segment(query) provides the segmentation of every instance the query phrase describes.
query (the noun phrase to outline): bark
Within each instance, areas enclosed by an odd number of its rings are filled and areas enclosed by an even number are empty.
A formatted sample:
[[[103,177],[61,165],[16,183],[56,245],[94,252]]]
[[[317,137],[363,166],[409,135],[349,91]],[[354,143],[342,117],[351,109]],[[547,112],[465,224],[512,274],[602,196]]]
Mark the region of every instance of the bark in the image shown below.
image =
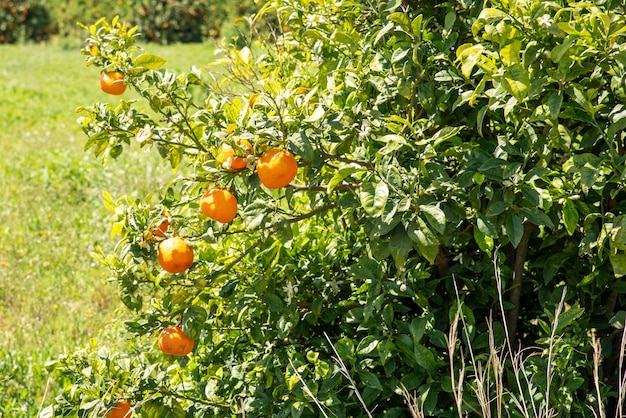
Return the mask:
[[[534,225],[527,221],[524,224],[524,230],[522,238],[515,252],[514,258],[513,275],[512,281],[508,287],[509,299],[513,307],[506,312],[506,322],[509,341],[511,342],[515,341],[517,337],[518,319],[520,307],[520,301],[523,282],[523,278],[528,251],[529,244]]]

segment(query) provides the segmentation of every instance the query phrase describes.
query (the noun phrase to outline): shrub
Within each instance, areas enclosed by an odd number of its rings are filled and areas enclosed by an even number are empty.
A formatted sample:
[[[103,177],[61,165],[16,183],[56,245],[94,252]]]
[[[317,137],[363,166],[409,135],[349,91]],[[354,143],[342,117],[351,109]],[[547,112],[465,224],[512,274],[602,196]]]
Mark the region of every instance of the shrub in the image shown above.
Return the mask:
[[[29,1],[20,0],[0,1],[0,43],[14,43],[20,40],[29,40],[40,41],[47,40],[54,32],[54,28],[52,20],[47,8],[40,4]]]
[[[58,35],[63,38],[72,37],[85,37],[83,29],[77,23],[93,22],[102,17],[106,18],[110,20],[114,17],[118,16],[127,21],[132,15],[134,1],[117,0],[104,2],[96,0],[68,0],[61,2],[54,0],[41,0],[41,4],[49,10],[57,28]]]
[[[187,410],[188,415],[317,416],[313,398],[336,416],[366,416],[366,409],[375,409],[377,416],[403,416],[403,391],[416,392],[426,416],[457,417],[499,405],[506,411],[519,411],[519,395],[531,400],[541,412],[586,417],[614,410],[623,372],[615,366],[624,350],[619,341],[626,314],[622,277],[626,274],[626,243],[624,209],[625,74],[624,39],[626,20],[621,2],[462,1],[378,2],[281,0],[267,4],[261,13],[275,9],[283,32],[272,44],[223,49],[227,80],[205,70],[177,75],[162,69],[163,60],[134,48],[135,33],[116,22],[95,25],[84,52],[89,64],[120,69],[157,116],[143,111],[134,102],[122,101],[116,108],[99,102],[82,110],[87,149],[109,161],[131,144],[153,148],[178,172],[152,199],[106,197],[106,204],[115,213],[113,232],[122,236],[114,254],[99,255],[119,284],[122,299],[130,310],[127,330],[144,344],[169,325],[179,325],[196,344],[192,354],[176,362],[147,352],[123,379],[80,379],[61,392],[58,403],[89,413],[115,389],[152,407]],[[194,248],[194,264],[182,274],[166,274],[157,264],[159,237],[153,234],[166,209],[173,221],[166,235],[183,236]],[[496,376],[519,393],[491,391],[481,398],[477,384],[459,394],[457,384],[464,373],[481,374],[479,364],[498,355],[506,344],[522,346],[520,363],[509,356]],[[262,186],[254,164],[270,148],[286,148],[297,158],[297,175],[289,186],[275,190]],[[197,202],[212,185],[227,188],[237,195],[238,216],[226,226],[204,218]],[[228,171],[215,158],[219,145],[237,138],[249,140],[254,150],[245,169]],[[603,343],[604,369],[596,368],[594,333]],[[95,358],[79,365],[70,359],[65,366],[79,375]]]
[[[207,2],[199,0],[118,0],[105,3],[95,0],[69,0],[60,3],[52,0],[15,0],[0,2],[0,43],[14,43],[21,40],[43,41],[49,39],[52,34],[65,38],[85,35],[78,22],[92,22],[102,17],[110,20],[117,15],[123,21],[140,27],[145,41],[162,43],[189,42],[200,42],[209,38],[236,35],[236,27],[239,19],[252,13],[258,9],[253,0],[241,2]]]
[[[199,42],[209,37],[208,26],[208,15],[214,14],[217,21],[227,15],[218,12],[218,8],[213,4],[199,0],[151,0],[137,2],[133,19],[134,23],[138,25],[147,40],[161,43],[186,42]]]

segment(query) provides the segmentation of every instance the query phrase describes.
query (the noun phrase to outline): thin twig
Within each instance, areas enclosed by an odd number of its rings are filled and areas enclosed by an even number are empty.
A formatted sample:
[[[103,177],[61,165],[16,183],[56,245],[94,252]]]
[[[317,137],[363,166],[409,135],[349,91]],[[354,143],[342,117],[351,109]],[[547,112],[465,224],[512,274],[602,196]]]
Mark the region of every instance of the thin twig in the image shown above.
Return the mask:
[[[548,355],[548,360],[546,374],[546,383],[545,416],[551,416],[549,404],[551,383],[552,381],[552,361],[554,345],[555,345],[556,332],[558,328],[558,320],[560,315],[563,310],[567,291],[567,287],[564,287],[562,294],[561,299],[556,309],[553,322],[553,326],[551,331],[549,348]]]
[[[302,383],[304,392],[312,399],[320,411],[325,418],[329,418],[318,399],[312,392],[299,372],[294,364],[290,358],[289,362],[300,381]]]
[[[624,327],[620,347],[620,351],[618,367],[618,373],[619,377],[618,384],[618,399],[617,403],[615,416],[620,418],[624,416],[623,413],[623,408],[624,400],[626,395],[625,391],[626,381],[626,373],[624,373],[624,352],[626,348],[626,327]]]
[[[349,381],[351,385],[354,390],[354,392],[369,418],[373,418],[373,415],[372,415],[363,399],[361,394],[357,387],[356,383],[351,376],[345,364],[341,358],[339,354],[334,347],[331,340],[326,332],[324,332],[324,336],[325,336],[329,344],[336,356],[334,358],[340,366],[340,371],[343,376]]]
[[[599,369],[601,361],[601,353],[602,351],[600,339],[595,335],[595,330],[592,330],[592,337],[591,344],[593,351],[593,357],[594,371],[593,369],[594,385],[596,390],[596,394],[598,406],[598,414],[589,406],[593,413],[596,418],[606,418],[606,413],[605,408],[602,402],[602,398],[600,390],[600,382]]]
[[[402,393],[408,405],[410,414],[411,414],[412,418],[426,418],[423,410],[423,404],[419,402],[416,394],[411,394],[408,390],[404,384],[401,384]]]

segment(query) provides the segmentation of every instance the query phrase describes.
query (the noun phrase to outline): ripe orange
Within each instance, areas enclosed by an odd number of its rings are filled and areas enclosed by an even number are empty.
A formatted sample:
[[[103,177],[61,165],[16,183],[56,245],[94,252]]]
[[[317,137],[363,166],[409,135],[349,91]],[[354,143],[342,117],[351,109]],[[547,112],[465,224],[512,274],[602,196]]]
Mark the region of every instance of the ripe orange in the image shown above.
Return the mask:
[[[211,188],[204,193],[200,203],[200,210],[205,216],[223,223],[228,223],[232,221],[236,215],[238,205],[236,197],[227,190],[219,188]]]
[[[125,401],[119,402],[110,410],[106,416],[106,418],[127,418],[132,416],[131,407],[129,403]]]
[[[159,244],[158,253],[158,261],[162,268],[168,272],[173,273],[179,273],[190,267],[193,262],[194,256],[193,251],[183,238],[176,236],[165,239]]]
[[[296,176],[298,167],[297,162],[292,153],[287,150],[274,148],[269,150],[262,155],[259,160],[256,168],[260,181],[267,187],[271,189],[276,189],[287,186]]]
[[[100,86],[102,90],[106,93],[113,95],[121,95],[126,90],[127,86],[124,80],[124,74],[118,71],[112,71],[103,73],[100,78]]]
[[[239,170],[245,168],[247,165],[247,156],[250,155],[250,152],[246,151],[245,156],[235,156],[235,151],[232,146],[227,143],[222,143],[219,148],[218,153],[216,160],[225,167],[234,170]],[[235,141],[239,147],[252,151],[253,150],[252,146],[250,142],[244,139],[240,139]]]
[[[181,327],[177,326],[169,326],[161,332],[158,341],[158,345],[161,351],[166,354],[180,356],[185,356],[193,350],[194,344],[194,340],[185,335]]]

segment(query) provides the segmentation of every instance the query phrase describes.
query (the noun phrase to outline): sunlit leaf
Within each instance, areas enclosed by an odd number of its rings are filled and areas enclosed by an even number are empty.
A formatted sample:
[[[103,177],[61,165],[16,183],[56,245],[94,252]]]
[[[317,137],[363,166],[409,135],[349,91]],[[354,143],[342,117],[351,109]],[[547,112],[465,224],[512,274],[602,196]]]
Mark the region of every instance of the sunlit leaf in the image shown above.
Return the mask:
[[[382,215],[389,196],[389,188],[385,182],[382,181],[375,184],[369,182],[362,185],[358,192],[362,207],[370,217],[378,217]]]
[[[141,54],[135,58],[134,63],[135,66],[150,70],[155,70],[159,68],[165,64],[166,60],[158,56],[151,54]]]

